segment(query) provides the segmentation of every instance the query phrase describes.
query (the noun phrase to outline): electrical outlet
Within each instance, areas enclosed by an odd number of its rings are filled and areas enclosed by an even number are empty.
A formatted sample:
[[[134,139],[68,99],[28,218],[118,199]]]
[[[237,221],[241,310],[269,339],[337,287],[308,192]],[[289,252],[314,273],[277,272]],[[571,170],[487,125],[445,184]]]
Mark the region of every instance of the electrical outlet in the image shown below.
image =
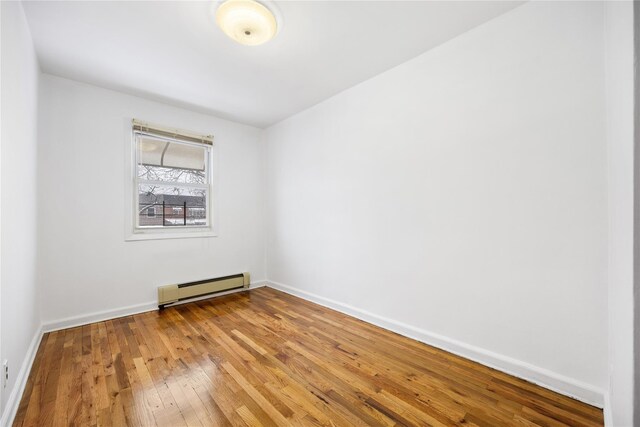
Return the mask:
[[[7,360],[4,360],[2,364],[2,380],[3,388],[6,388],[9,378],[9,365]]]

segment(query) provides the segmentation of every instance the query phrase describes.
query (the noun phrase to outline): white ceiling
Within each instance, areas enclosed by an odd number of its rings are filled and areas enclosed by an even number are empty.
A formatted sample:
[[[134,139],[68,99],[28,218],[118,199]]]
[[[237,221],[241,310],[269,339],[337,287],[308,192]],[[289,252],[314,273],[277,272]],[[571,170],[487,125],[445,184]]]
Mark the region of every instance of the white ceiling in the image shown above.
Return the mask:
[[[517,6],[520,2],[490,1],[349,1],[278,1],[277,5],[283,20],[281,31],[274,40],[262,46],[250,47],[240,45],[227,38],[214,24],[211,11],[213,2],[185,1],[98,2],[90,1],[29,1],[24,6],[43,73],[49,73],[178,105],[261,127],[266,127],[319,102],[339,92],[409,59]]]

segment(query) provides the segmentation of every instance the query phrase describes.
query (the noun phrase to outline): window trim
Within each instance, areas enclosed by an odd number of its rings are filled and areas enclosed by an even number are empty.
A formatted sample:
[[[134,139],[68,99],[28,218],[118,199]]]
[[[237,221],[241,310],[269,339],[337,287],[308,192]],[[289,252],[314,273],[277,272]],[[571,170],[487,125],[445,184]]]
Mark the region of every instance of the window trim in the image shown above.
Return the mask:
[[[142,134],[164,140],[170,140],[183,144],[198,145],[190,142],[163,136],[158,136],[151,133],[138,130],[131,126],[131,119],[125,119],[127,129],[125,133],[126,137],[126,167],[125,171],[128,177],[125,181],[125,241],[134,241],[160,239],[193,238],[214,237],[218,236],[217,227],[218,220],[217,201],[217,175],[218,171],[217,154],[217,147],[215,143],[206,145],[209,154],[207,160],[209,185],[205,186],[185,183],[184,187],[196,186],[200,188],[208,187],[207,207],[208,211],[207,226],[154,227],[146,227],[142,228],[138,226],[138,174],[137,165],[138,157],[136,139],[137,134]],[[171,183],[162,183],[166,185]]]

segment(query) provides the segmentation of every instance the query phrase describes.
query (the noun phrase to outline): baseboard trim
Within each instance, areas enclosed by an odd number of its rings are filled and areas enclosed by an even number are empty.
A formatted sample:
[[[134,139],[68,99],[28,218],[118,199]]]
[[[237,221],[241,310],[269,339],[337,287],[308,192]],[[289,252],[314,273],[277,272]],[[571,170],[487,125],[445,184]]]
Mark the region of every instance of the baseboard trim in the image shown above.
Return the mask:
[[[36,355],[44,333],[41,325],[35,333],[30,344],[21,367],[16,378],[16,382],[9,396],[1,418],[0,419],[0,427],[8,427],[12,425],[18,409]]]
[[[605,392],[601,389],[585,383],[537,366],[447,337],[369,312],[365,310],[283,284],[278,282],[267,280],[267,286],[335,310],[383,328],[474,361],[541,386],[559,393],[600,408],[604,406]]]
[[[141,313],[156,310],[158,310],[157,301],[154,301],[145,303],[133,305],[117,309],[100,311],[60,319],[43,323],[43,331],[46,333],[85,325],[98,322]]]
[[[158,310],[158,305],[157,301],[145,302],[147,303],[138,304],[116,309],[100,311],[76,316],[73,316],[57,320],[44,322],[42,328],[44,333],[81,326],[89,324],[141,313]],[[184,304],[204,299],[208,299],[239,292],[246,291],[246,289],[235,289],[215,294],[186,300],[169,306]],[[261,280],[250,284],[249,290],[266,286],[267,281]]]
[[[604,395],[604,406],[603,410],[604,418],[604,426],[607,427],[614,427],[613,421],[613,417],[611,411],[612,407],[611,409],[610,393],[606,392]]]

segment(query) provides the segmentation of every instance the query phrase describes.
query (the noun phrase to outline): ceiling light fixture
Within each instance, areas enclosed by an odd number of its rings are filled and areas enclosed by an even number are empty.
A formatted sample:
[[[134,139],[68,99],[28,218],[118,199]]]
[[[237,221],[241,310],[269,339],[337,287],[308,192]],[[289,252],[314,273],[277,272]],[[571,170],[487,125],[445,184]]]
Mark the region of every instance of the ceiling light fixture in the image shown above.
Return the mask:
[[[262,4],[252,0],[226,0],[219,5],[216,12],[216,23],[227,36],[239,43],[250,46],[255,46],[265,43],[273,38],[278,33],[278,24],[273,12]]]

